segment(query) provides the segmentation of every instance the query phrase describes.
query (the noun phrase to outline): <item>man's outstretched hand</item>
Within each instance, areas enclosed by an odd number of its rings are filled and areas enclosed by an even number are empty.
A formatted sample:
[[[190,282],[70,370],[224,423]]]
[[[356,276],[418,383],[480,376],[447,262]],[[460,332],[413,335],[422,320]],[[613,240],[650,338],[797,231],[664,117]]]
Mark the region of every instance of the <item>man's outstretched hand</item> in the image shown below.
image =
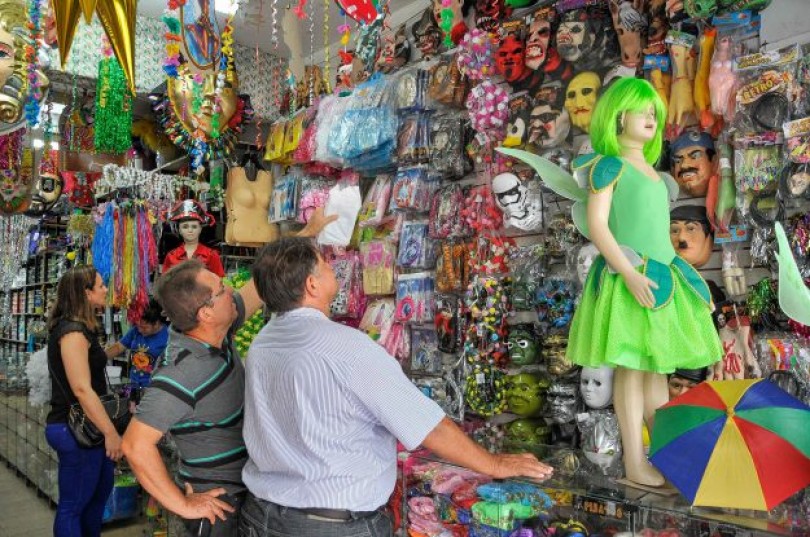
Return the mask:
[[[325,216],[323,208],[316,208],[305,225],[300,231],[296,233],[296,236],[314,238],[328,225],[338,219],[337,215]]]

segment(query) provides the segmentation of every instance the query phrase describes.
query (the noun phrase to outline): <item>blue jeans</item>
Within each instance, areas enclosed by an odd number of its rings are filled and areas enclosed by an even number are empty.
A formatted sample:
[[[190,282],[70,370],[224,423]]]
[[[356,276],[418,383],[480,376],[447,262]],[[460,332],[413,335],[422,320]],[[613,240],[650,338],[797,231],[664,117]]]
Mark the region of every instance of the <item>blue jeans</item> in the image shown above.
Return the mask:
[[[106,457],[105,447],[83,448],[79,446],[66,423],[47,424],[45,433],[48,444],[55,450],[58,456],[58,483],[59,497],[54,524],[54,537],[98,537],[101,533],[102,518],[107,500],[112,490],[114,481],[114,462]]]
[[[391,519],[382,509],[366,517],[343,521],[327,519],[308,514],[296,509],[281,506],[258,498],[249,493],[239,516],[239,537],[393,537],[393,531]]]

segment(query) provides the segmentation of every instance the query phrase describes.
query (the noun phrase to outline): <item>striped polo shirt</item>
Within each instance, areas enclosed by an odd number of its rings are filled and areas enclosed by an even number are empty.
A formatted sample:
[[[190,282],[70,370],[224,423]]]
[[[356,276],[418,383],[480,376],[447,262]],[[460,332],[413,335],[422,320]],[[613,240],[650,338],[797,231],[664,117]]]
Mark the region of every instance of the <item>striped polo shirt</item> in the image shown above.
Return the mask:
[[[245,490],[240,474],[248,456],[242,436],[245,375],[243,366],[233,342],[233,333],[244,321],[244,304],[239,294],[234,294],[238,315],[221,349],[213,347],[171,329],[164,359],[154,373],[151,384],[145,391],[136,413],[138,420],[164,433],[170,432],[175,442],[180,459],[179,471],[176,479],[179,484],[190,482],[196,490],[203,491],[222,486],[231,494]]]
[[[363,332],[331,321],[320,311],[310,308],[300,308],[271,319],[251,345],[246,365],[245,423],[244,434],[250,458],[243,471],[243,479],[250,492],[260,498],[288,507],[345,509],[359,511],[371,511],[384,504],[394,489],[396,474],[396,439],[410,449],[417,447],[445,416],[441,408],[417,389],[404,374],[398,362]]]

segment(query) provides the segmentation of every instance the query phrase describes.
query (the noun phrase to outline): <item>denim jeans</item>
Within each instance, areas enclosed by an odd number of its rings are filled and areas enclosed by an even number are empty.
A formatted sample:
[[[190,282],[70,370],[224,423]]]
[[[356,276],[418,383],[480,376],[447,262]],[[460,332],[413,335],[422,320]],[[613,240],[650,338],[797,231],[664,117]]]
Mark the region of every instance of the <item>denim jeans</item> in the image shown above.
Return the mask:
[[[282,506],[257,498],[249,493],[240,514],[239,537],[391,537],[393,533],[391,518],[382,510],[363,518],[344,521],[326,519],[305,513],[299,510]]]
[[[183,519],[171,513],[170,530],[169,535],[175,537],[236,537],[238,532],[240,509],[244,501],[244,494],[233,495],[229,494],[224,494],[217,498],[224,501],[236,508],[235,512],[227,514],[225,522],[219,519],[213,525],[206,519],[197,519],[195,520]]]
[[[107,457],[103,446],[92,448],[83,448],[79,446],[66,423],[47,424],[45,432],[47,442],[58,454],[58,483],[59,497],[54,524],[54,537],[99,537],[101,533],[102,518],[107,500],[113,488],[114,476],[114,462]]]

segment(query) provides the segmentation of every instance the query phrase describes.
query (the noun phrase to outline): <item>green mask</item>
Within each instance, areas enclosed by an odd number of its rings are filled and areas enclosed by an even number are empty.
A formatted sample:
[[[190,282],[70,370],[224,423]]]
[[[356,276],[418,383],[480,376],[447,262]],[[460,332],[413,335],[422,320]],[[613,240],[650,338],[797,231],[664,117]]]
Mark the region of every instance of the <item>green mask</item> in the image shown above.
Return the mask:
[[[508,424],[506,428],[507,436],[507,441],[517,444],[527,444],[532,445],[547,444],[550,431],[548,427],[542,420],[522,419],[518,419]]]
[[[531,417],[536,416],[542,411],[544,400],[541,393],[543,389],[539,375],[527,373],[522,374],[514,375],[506,377],[507,383],[506,397],[509,410],[513,413],[523,417]]]
[[[523,366],[537,363],[539,358],[539,348],[533,331],[525,328],[521,328],[517,326],[513,326],[510,330],[507,342],[511,361],[514,365]]]

